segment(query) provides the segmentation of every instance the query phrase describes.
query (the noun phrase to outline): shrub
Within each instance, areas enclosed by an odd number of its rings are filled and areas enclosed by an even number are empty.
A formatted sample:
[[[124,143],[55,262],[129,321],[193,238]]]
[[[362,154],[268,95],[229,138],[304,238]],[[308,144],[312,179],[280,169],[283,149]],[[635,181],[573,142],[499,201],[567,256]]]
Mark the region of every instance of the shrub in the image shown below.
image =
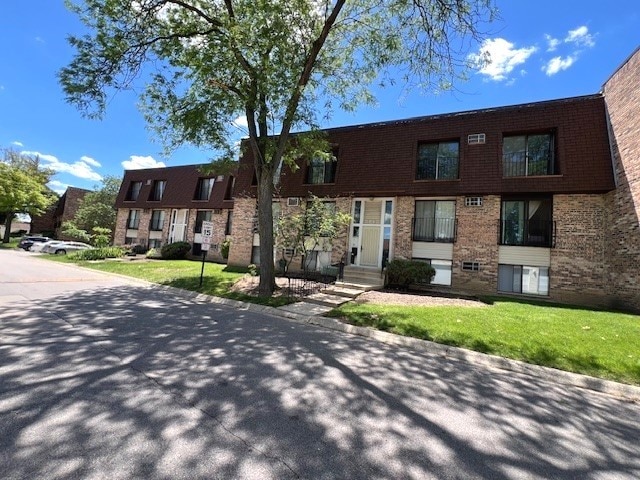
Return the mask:
[[[225,239],[222,243],[220,247],[220,251],[221,255],[224,259],[228,259],[228,258],[231,242],[229,239]]]
[[[149,258],[153,258],[158,259],[156,258],[161,258],[161,254],[160,250],[155,248],[150,248],[146,253],[146,257]]]
[[[406,287],[412,284],[430,284],[435,274],[435,269],[426,262],[410,260],[405,260],[397,259],[389,262],[386,267],[387,273],[387,280],[388,284],[397,286]]]
[[[104,247],[100,248],[82,250],[69,254],[69,258],[82,261],[101,260],[108,258],[119,258],[125,255],[126,250],[121,247]]]
[[[177,242],[164,245],[161,249],[161,255],[163,259],[177,260],[186,258],[187,253],[191,250],[191,245],[187,242]]]

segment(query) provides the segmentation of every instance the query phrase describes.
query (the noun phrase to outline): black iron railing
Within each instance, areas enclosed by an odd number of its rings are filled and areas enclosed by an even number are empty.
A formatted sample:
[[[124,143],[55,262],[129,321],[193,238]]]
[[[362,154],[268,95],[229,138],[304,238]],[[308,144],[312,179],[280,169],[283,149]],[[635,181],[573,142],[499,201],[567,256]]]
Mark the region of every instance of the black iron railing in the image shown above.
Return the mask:
[[[520,152],[505,153],[502,158],[503,164],[503,174],[505,177],[522,176],[552,175],[554,173],[553,168],[553,155],[536,155],[538,156],[527,155],[525,151],[518,151]]]
[[[498,229],[498,241],[499,245],[544,247],[551,248],[555,247],[556,228],[555,221],[521,220],[504,220],[499,222]]]

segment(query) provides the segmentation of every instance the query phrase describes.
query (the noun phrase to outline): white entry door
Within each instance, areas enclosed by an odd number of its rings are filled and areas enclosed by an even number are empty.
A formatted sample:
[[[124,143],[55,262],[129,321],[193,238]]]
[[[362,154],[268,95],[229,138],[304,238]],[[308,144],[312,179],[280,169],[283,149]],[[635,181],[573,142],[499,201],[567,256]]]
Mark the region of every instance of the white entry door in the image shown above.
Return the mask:
[[[351,234],[351,245],[353,264],[366,267],[382,267],[383,256],[388,258],[391,242],[391,233],[393,201],[389,199],[355,199],[354,205]]]
[[[169,243],[172,243],[186,240],[187,225],[188,217],[188,209],[173,209],[171,215],[171,219],[169,235]]]

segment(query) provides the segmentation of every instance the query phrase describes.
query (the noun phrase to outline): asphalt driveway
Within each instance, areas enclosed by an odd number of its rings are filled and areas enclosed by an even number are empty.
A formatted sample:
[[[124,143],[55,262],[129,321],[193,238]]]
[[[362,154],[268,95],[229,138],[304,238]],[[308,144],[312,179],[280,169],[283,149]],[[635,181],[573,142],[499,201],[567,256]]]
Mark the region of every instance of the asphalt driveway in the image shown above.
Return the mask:
[[[640,405],[615,398],[521,374],[473,365],[467,362],[398,348],[366,339],[244,310],[188,300],[179,295],[142,284],[68,268],[59,282],[54,273],[34,291],[21,273],[58,267],[28,255],[9,256],[0,250],[0,264],[8,265],[16,259],[25,266],[3,273],[0,286],[0,477],[5,479],[60,478],[184,478],[329,479],[530,478],[631,479],[640,477]],[[73,286],[75,278],[86,278]]]

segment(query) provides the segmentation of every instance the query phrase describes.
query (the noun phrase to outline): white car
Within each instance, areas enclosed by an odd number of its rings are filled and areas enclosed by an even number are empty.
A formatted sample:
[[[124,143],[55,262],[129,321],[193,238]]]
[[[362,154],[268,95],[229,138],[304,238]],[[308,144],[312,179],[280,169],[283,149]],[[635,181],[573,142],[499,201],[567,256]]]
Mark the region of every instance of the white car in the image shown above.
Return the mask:
[[[53,253],[57,255],[62,255],[80,250],[93,249],[91,245],[85,243],[72,241],[66,241],[58,244],[47,249],[48,253]]]
[[[33,252],[46,253],[47,253],[47,249],[61,243],[63,243],[63,241],[57,240],[48,240],[50,241],[42,242],[36,242],[30,247],[29,251]]]

